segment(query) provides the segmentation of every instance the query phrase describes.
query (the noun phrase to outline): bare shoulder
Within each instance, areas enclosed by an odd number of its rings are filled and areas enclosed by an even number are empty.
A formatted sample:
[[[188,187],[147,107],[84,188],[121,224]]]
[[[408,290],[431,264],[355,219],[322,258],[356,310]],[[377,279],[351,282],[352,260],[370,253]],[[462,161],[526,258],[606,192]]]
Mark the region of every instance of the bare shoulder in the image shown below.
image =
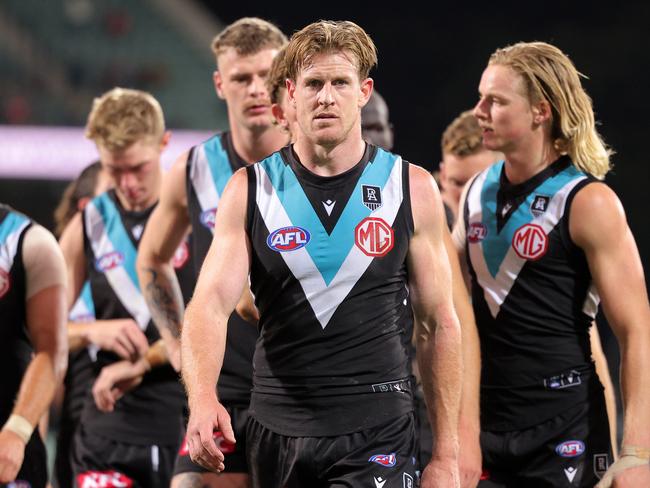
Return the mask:
[[[409,180],[411,204],[416,231],[423,224],[438,219],[440,215],[444,215],[440,194],[434,178],[427,170],[414,164],[409,164]]]
[[[619,199],[613,190],[603,183],[593,183],[585,186],[577,192],[571,205],[570,214],[570,229],[571,237],[577,245],[584,249],[592,247],[599,243],[614,239],[627,231],[627,223],[624,209]]]
[[[164,206],[187,207],[186,180],[187,162],[189,155],[189,151],[186,151],[177,158],[170,168],[165,174],[163,178],[161,197],[161,201]]]
[[[25,233],[24,242],[24,254],[31,253],[36,257],[44,255],[49,258],[53,257],[57,258],[62,257],[60,248],[56,240],[50,231],[39,225],[34,225]]]

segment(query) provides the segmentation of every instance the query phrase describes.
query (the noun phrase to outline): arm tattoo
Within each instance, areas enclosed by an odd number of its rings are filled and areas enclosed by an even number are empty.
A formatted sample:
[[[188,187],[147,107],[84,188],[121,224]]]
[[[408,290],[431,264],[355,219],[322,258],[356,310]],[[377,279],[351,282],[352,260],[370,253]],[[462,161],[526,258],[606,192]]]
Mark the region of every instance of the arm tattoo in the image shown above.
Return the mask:
[[[146,268],[145,270],[150,276],[145,285],[144,290],[144,296],[152,315],[154,322],[159,329],[168,329],[175,338],[179,338],[182,323],[183,309],[183,302],[182,295],[177,280],[168,278],[164,272],[159,273],[158,271],[152,268]]]

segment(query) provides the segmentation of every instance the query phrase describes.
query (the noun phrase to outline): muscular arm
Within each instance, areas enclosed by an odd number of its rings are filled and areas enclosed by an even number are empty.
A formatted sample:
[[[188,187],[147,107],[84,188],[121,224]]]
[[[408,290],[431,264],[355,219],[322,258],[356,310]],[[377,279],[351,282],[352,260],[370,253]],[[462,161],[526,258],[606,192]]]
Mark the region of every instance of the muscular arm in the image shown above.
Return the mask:
[[[178,279],[171,264],[171,259],[190,228],[185,185],[186,179],[185,175],[187,156],[187,152],[177,160],[164,178],[160,202],[153,212],[147,224],[138,249],[137,270],[142,291],[154,321],[164,341],[175,369],[179,369],[178,357],[180,332],[184,310],[183,299]]]
[[[65,335],[65,327],[67,311],[65,291],[66,273],[63,257],[55,239],[48,233],[48,238],[40,239],[32,244],[32,234],[38,232],[45,233],[44,228],[29,229],[29,233],[25,238],[23,251],[26,269],[28,293],[26,302],[27,324],[29,335],[34,351],[34,356],[22,381],[14,412],[24,417],[34,426],[48,407],[58,386],[62,380],[67,364],[67,343]],[[30,282],[41,277],[34,276],[36,265],[30,264],[36,261],[47,261],[48,286],[30,294]]]
[[[67,343],[65,335],[66,302],[65,291],[65,267],[62,254],[53,236],[40,227],[33,227],[28,230],[24,240],[23,252],[26,274],[26,321],[31,343],[34,349],[34,355],[22,379],[11,419],[17,420],[19,425],[25,424],[32,429],[36,426],[52,401],[54,394],[64,375],[67,363]],[[26,439],[29,429],[18,428],[10,421],[0,433],[0,484],[14,480],[22,464]],[[15,433],[22,432],[22,436]]]
[[[409,246],[408,264],[409,272],[409,287],[414,311],[417,342],[417,358],[429,415],[434,432],[434,446],[432,463],[442,460],[456,462],[458,451],[458,419],[462,377],[461,344],[459,324],[452,300],[452,285],[451,270],[445,244],[445,218],[439,194],[432,177],[419,167],[410,166],[410,183],[415,230]]]
[[[642,266],[635,242],[627,223],[623,209],[616,195],[606,185],[590,184],[580,191],[574,199],[570,215],[570,230],[573,241],[585,251],[591,273],[601,298],[604,311],[620,345],[621,353],[621,378],[624,413],[623,445],[632,445],[650,448],[650,353],[650,311]]]
[[[247,176],[245,170],[240,170],[232,177],[223,194],[216,220],[215,235],[201,270],[192,300],[185,315],[181,341],[182,355],[182,377],[186,387],[191,416],[188,423],[187,436],[192,460],[211,470],[223,470],[223,454],[217,449],[212,436],[213,429],[220,428],[227,440],[234,441],[229,418],[224,408],[218,402],[215,393],[216,384],[223,361],[226,341],[227,321],[238,302],[246,285],[250,264],[250,247],[245,229],[247,186]]]

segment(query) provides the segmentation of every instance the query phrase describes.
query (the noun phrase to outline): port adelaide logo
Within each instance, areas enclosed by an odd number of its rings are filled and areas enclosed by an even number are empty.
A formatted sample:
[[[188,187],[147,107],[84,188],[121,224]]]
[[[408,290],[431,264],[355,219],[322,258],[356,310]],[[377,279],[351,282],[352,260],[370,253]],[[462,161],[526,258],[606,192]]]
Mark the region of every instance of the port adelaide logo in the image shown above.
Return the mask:
[[[307,245],[311,238],[310,232],[303,228],[296,226],[291,226],[278,229],[272,232],[268,237],[266,242],[268,247],[278,252],[288,252],[300,249]]]
[[[368,208],[373,211],[381,207],[383,203],[382,204],[381,190],[379,186],[365,185],[365,184],[361,186],[362,190],[362,203]]]
[[[532,203],[531,202],[530,210],[532,214],[536,217],[538,217],[544,213],[547,209],[550,201],[550,197],[546,195],[542,195],[536,194]]]

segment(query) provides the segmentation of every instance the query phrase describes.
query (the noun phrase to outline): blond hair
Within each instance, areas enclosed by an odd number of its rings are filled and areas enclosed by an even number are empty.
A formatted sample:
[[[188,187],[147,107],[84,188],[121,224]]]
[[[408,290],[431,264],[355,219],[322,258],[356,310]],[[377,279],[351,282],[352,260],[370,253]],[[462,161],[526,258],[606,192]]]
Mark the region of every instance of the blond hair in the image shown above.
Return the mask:
[[[550,104],[552,112],[551,131],[555,147],[561,153],[569,155],[576,167],[602,180],[611,168],[610,161],[611,151],[597,132],[591,99],[587,94],[581,84],[580,78],[585,76],[578,72],[571,60],[558,47],[542,42],[522,42],[496,50],[489,59],[489,65],[501,65],[509,67],[522,77],[529,100],[533,103],[545,100]]]
[[[451,154],[459,157],[463,157],[478,153],[484,149],[482,142],[482,132],[477,120],[471,109],[463,112],[451,122],[444,132],[441,141],[442,154]]]
[[[285,81],[287,77],[286,65],[285,60],[286,48],[282,48],[274,58],[270,69],[266,79],[266,87],[271,103],[279,103],[281,90],[286,88]]]
[[[366,79],[370,71],[377,63],[377,52],[373,41],[361,27],[350,21],[327,21],[321,20],[305,27],[301,30],[293,34],[287,47],[286,57],[287,77],[295,81],[300,71],[311,62],[314,56],[321,54],[337,53],[341,52],[353,55],[351,61],[356,65],[360,80]]]
[[[255,54],[265,49],[281,49],[287,42],[286,36],[273,24],[265,20],[254,17],[244,17],[229,25],[214,38],[211,45],[212,50],[217,59],[222,54],[229,48],[234,48],[239,56],[244,56]]]
[[[132,89],[114,88],[94,100],[92,108],[88,118],[85,135],[98,145],[112,152],[124,150],[136,142],[145,138],[151,138],[157,141],[161,140],[165,131],[165,126],[162,108],[156,99],[147,92]]]

